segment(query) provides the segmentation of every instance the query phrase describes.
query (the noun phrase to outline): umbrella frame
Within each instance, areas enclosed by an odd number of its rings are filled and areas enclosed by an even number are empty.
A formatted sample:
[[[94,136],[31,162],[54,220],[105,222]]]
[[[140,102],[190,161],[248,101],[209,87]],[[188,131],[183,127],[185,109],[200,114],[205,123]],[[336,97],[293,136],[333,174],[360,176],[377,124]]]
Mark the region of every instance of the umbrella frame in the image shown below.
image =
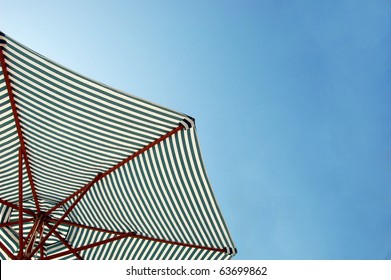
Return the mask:
[[[19,249],[16,256],[0,241],[0,248],[12,259],[31,259],[40,249],[40,259],[49,259],[58,258],[67,255],[72,254],[78,259],[83,259],[78,252],[129,237],[136,238],[169,244],[219,252],[228,253],[226,248],[214,248],[149,237],[143,236],[134,232],[119,232],[77,224],[65,219],[83,197],[93,186],[97,182],[146,151],[183,129],[188,129],[182,124],[161,137],[126,158],[103,173],[98,173],[94,179],[59,203],[46,212],[41,211],[31,169],[22,129],[12,88],[3,51],[3,46],[0,46],[0,61],[8,93],[10,103],[20,144],[18,160],[19,164],[19,187],[18,205],[7,201],[0,197],[0,203],[13,209],[18,210],[18,221],[0,223],[0,228],[12,225],[19,225]],[[77,248],[73,248],[56,230],[61,224],[114,234],[117,236]],[[23,207],[23,163],[26,169],[37,213]],[[53,233],[68,250],[63,252],[44,257],[44,245],[46,241]],[[74,198],[76,198],[60,219],[51,219],[50,214],[57,209]],[[34,220],[34,224],[26,239],[23,238],[23,224]],[[42,236],[44,227],[48,227],[49,231],[45,237]],[[33,219],[23,219],[23,213],[33,217]],[[38,245],[34,247],[38,235],[40,236]],[[52,226],[48,222],[56,223]]]

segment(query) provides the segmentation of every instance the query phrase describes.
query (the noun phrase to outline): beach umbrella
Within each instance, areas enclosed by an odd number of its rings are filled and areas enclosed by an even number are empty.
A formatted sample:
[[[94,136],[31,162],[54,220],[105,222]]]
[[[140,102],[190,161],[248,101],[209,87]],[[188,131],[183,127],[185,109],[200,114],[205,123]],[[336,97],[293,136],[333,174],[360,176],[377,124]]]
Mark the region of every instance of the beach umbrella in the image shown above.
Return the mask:
[[[120,91],[90,79],[64,67],[31,50],[7,35],[0,33],[0,250],[0,258],[5,259],[229,259],[236,254],[236,249],[213,192],[202,159],[194,119],[186,115]]]

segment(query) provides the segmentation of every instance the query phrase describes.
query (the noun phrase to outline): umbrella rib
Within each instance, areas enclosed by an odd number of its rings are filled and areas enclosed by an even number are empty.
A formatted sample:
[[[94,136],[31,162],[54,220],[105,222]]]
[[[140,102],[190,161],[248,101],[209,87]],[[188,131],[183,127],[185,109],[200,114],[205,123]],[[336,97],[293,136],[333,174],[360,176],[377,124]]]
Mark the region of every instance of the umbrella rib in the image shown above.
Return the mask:
[[[184,128],[182,124],[180,124],[180,125],[167,133],[136,152],[126,158],[103,173],[99,180],[103,178],[113,172],[119,168],[132,160],[141,154],[145,152],[154,146],[158,144],[174,134],[180,131]],[[58,204],[48,211],[47,212],[48,215],[67,202],[73,198],[77,195],[84,191],[84,189],[89,185],[86,185],[75,192]]]
[[[0,199],[0,203],[5,205],[9,207],[14,209],[19,210],[19,206],[5,200],[1,198]],[[24,208],[21,210],[26,214],[33,216],[35,216],[34,212],[28,209]]]
[[[5,81],[10,102],[16,127],[19,140],[22,152],[25,160],[25,164],[32,192],[36,207],[38,212],[40,212],[40,208],[38,198],[36,191],[35,185],[32,174],[28,157],[25,143],[22,130],[18,113],[14,96],[12,89],[11,82],[9,78],[9,74],[7,68],[3,51],[3,47],[0,47],[0,61],[2,68],[2,70]]]
[[[80,224],[64,220],[60,223],[62,224],[77,227],[87,229],[96,231],[101,232],[113,234],[123,234],[123,232],[112,231],[110,230],[98,228],[90,226]],[[58,220],[56,219],[49,218],[48,221],[54,222],[58,222]]]
[[[68,221],[63,221],[62,224],[64,224],[76,227],[102,232],[119,235],[129,235],[129,237],[140,239],[148,240],[162,243],[180,246],[190,247],[193,248],[206,250],[222,252],[226,252],[226,248],[216,248],[185,243],[178,242],[162,239],[150,237],[139,235],[135,233],[129,233],[114,231],[98,228],[84,225]],[[58,220],[49,218],[48,220],[53,222],[57,222]]]
[[[0,247],[12,260],[16,260],[17,259],[15,255],[13,255],[11,251],[1,242],[3,241],[0,241]]]
[[[16,221],[9,222],[5,223],[1,223],[0,226],[0,228],[11,226],[16,225],[18,225],[20,221],[18,220]],[[35,219],[32,218],[30,219],[23,219],[22,222],[24,223],[31,222]]]
[[[188,244],[158,239],[148,237],[140,236],[134,233],[122,233],[115,237],[100,241],[90,244],[86,245],[67,251],[59,253],[49,256],[43,259],[52,259],[60,257],[76,252],[82,251],[96,247],[102,245],[122,239],[129,237],[143,239],[152,241],[156,241],[168,244],[189,247],[194,248],[214,251],[223,252],[225,253],[227,251],[225,249],[211,248],[207,247]]]
[[[108,175],[121,167],[135,158],[148,150],[166,139],[180,131],[185,127],[181,123],[180,125],[154,141],[149,144],[138,151],[134,153],[108,170],[102,174],[102,178]]]
[[[64,220],[65,218],[74,207],[93,185],[104,177],[108,175],[138,156],[169,137],[183,129],[183,125],[178,126],[158,139],[152,142],[138,151],[117,164],[103,173],[99,177],[95,177],[93,181],[75,192],[67,198],[48,211],[47,214],[48,215],[55,210],[79,194],[81,194],[78,198],[67,211],[60,220],[57,220],[49,218],[49,221],[56,222],[54,229],[58,227],[61,223],[97,231],[115,234],[119,236],[107,240],[84,246],[51,256],[43,259],[46,259],[63,256],[69,254],[79,251],[84,250],[124,238],[130,237],[164,243],[174,245],[221,252],[226,252],[226,248],[213,248],[209,247],[166,240],[138,235],[134,233],[123,233],[86,226]],[[45,242],[49,235],[54,232],[53,227],[42,242]],[[41,243],[36,249],[40,246],[44,246]]]
[[[54,232],[54,233],[59,240],[75,255],[77,259],[82,260],[84,260],[83,259],[77,251],[72,251],[74,250],[68,242],[63,238],[61,236],[55,229]],[[51,231],[52,227],[49,223],[45,222],[45,224]]]
[[[92,248],[102,245],[118,240],[129,237],[130,237],[135,234],[133,233],[130,233],[126,234],[122,234],[115,237],[110,238],[105,240],[100,241],[90,244],[75,248],[71,250],[59,253],[49,256],[43,259],[51,259],[61,257],[72,253],[86,250]]]

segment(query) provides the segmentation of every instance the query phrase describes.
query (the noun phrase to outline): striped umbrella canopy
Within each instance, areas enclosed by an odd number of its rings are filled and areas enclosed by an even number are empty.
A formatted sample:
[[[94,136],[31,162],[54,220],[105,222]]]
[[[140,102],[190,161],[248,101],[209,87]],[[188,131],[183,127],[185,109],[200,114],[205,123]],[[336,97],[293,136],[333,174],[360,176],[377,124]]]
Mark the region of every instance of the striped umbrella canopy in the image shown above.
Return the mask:
[[[0,33],[0,255],[0,259],[229,259],[236,254],[236,249],[213,193],[203,162],[193,118],[120,91],[80,75],[50,60],[26,47],[7,35]]]

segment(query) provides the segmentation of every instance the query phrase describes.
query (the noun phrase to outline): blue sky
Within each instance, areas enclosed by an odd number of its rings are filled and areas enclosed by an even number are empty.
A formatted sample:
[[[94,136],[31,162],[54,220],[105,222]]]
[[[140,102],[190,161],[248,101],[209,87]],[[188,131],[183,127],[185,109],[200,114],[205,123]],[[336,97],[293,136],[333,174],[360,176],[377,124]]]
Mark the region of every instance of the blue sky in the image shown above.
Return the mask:
[[[391,130],[388,123],[391,118],[391,50],[391,1],[296,1],[292,0],[226,1],[219,0],[201,1],[26,1],[12,0],[1,4],[0,30],[36,51],[82,74],[117,88],[195,117],[205,163],[216,195],[239,252],[236,259],[391,259]]]

